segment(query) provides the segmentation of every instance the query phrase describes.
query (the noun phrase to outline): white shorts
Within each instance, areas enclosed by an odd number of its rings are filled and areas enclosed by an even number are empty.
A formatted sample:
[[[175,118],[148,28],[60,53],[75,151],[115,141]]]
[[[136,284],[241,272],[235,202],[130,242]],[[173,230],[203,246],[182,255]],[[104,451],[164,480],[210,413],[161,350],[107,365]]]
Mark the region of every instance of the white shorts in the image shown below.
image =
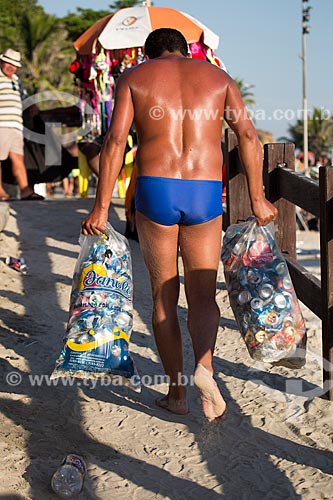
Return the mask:
[[[13,128],[0,128],[0,162],[8,158],[10,152],[23,155],[24,153],[24,149],[23,132]]]

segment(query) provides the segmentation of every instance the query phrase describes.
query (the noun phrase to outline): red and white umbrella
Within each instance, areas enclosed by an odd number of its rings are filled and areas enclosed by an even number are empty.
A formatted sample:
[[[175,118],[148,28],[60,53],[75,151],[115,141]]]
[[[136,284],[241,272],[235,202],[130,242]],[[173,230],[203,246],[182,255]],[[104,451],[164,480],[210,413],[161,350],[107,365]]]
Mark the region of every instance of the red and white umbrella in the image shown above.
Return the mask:
[[[205,45],[214,50],[217,49],[219,42],[219,36],[199,21],[190,15],[171,8],[157,7],[143,5],[139,6],[121,9],[112,15],[106,16],[93,25],[74,42],[74,46],[79,54],[86,54],[98,41],[103,48],[113,50],[138,47],[142,47],[146,39],[150,32],[158,28],[171,28],[179,30],[184,36],[188,43],[198,42],[201,38]]]

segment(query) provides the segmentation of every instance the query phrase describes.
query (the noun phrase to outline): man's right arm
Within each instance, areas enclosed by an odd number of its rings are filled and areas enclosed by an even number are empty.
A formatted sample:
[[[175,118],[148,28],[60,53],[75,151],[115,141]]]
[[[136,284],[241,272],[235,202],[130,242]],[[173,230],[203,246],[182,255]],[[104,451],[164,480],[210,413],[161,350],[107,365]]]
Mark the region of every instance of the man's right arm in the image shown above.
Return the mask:
[[[95,203],[92,211],[82,222],[82,231],[84,235],[91,234],[89,235],[98,234],[105,230],[109,207],[114,186],[122,165],[124,152],[127,141],[129,130],[134,118],[134,110],[130,87],[128,80],[128,75],[124,74],[118,81],[116,88],[115,102],[110,127],[105,137],[100,156],[99,163],[99,175]]]
[[[246,109],[237,87],[234,81],[231,78],[227,90],[225,104],[225,120],[237,136],[239,148],[239,155],[245,170],[253,213],[256,217],[259,225],[266,225],[277,217],[277,210],[265,197],[263,183],[263,158],[261,145],[255,129]]]

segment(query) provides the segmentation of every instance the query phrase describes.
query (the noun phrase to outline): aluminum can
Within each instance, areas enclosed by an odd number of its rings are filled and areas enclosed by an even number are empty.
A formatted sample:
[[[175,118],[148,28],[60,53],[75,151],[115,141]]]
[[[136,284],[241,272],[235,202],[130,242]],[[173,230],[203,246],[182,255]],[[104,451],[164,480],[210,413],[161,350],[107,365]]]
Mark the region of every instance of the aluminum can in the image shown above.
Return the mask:
[[[7,265],[13,269],[14,269],[22,274],[27,274],[27,267],[24,258],[17,258],[9,256],[5,259],[6,265]]]

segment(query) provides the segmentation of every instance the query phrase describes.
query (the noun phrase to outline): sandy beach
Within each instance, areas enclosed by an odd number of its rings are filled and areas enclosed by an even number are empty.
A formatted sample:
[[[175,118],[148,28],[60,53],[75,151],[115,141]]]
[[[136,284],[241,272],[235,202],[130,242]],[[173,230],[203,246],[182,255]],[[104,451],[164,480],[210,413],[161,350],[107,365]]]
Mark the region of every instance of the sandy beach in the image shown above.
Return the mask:
[[[230,308],[221,265],[218,279],[217,296],[221,317],[214,362],[217,382],[228,405],[228,416],[222,424],[208,424],[202,413],[198,394],[192,385],[188,390],[190,413],[185,416],[174,415],[154,406],[155,399],[166,392],[166,384],[143,385],[141,395],[128,388],[86,384],[78,380],[70,387],[48,380],[60,351],[67,317],[73,272],[79,249],[78,242],[81,218],[92,208],[93,198],[54,199],[38,202],[10,202],[10,217],[0,236],[0,305],[1,423],[0,500],[56,500],[50,488],[50,478],[65,455],[71,451],[82,455],[87,463],[87,476],[79,499],[84,500],[200,500],[308,500],[333,500],[333,404],[322,398],[321,361],[321,321],[305,307],[302,308],[308,329],[308,353],[306,366],[296,371],[254,362],[249,356],[238,330]],[[131,350],[140,375],[163,375],[150,326],[151,303],[148,277],[137,242],[131,241],[134,283],[134,326],[131,342]],[[300,259],[319,277],[318,259],[319,234],[314,232],[298,232],[298,248],[302,249]],[[184,343],[185,373],[189,376],[193,373],[194,365],[190,340],[186,328],[186,302],[182,285],[179,306],[179,312]],[[115,229],[123,234],[125,227],[124,201],[115,199],[110,209],[109,220]],[[25,276],[8,267],[2,260],[8,255],[26,258],[29,274]]]

